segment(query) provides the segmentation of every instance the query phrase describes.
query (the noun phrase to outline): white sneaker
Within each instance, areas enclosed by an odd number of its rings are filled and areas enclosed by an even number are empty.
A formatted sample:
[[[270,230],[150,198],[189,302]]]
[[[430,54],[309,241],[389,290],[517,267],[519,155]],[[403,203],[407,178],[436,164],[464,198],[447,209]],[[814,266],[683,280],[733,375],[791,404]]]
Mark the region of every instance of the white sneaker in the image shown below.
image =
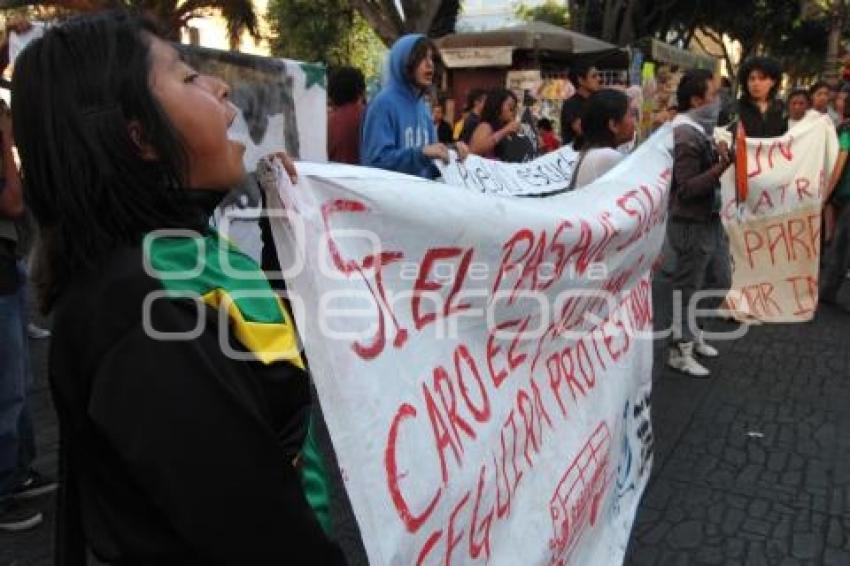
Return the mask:
[[[27,327],[27,332],[29,337],[33,339],[43,339],[47,338],[51,336],[51,332],[49,330],[42,328],[38,326],[33,323],[29,323]]]
[[[0,532],[14,533],[29,530],[37,526],[43,522],[43,517],[42,513],[27,509],[16,502],[11,500],[0,502]]]
[[[669,350],[668,366],[689,375],[693,377],[702,378],[710,376],[710,371],[699,363],[693,356],[694,346],[694,342],[684,342],[674,346]]]
[[[717,349],[705,342],[703,331],[699,331],[697,334],[694,345],[694,352],[698,355],[709,358],[719,357],[719,352]]]

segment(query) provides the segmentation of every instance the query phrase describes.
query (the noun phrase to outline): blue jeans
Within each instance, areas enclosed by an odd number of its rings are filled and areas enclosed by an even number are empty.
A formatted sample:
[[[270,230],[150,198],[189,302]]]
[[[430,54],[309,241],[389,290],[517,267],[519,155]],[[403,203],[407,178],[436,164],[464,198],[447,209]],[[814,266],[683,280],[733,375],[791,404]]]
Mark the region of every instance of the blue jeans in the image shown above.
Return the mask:
[[[0,295],[0,499],[9,494],[23,479],[35,456],[35,438],[28,399],[32,381],[27,338],[28,308],[24,267],[20,262],[18,266],[21,276],[21,285],[14,294]]]

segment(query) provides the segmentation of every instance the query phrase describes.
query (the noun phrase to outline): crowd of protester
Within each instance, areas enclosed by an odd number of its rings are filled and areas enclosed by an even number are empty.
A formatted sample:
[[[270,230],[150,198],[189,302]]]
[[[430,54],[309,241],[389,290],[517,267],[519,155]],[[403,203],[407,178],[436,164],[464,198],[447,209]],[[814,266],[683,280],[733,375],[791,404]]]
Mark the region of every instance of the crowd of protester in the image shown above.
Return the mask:
[[[191,229],[203,234],[207,249],[220,251],[245,270],[261,271],[207,225],[210,211],[244,174],[241,148],[226,137],[235,113],[224,81],[195,72],[145,20],[113,12],[76,18],[49,30],[19,55],[13,81],[13,109],[0,112],[3,180],[0,195],[0,530],[17,531],[36,527],[43,515],[20,502],[53,490],[58,483],[33,469],[34,440],[29,401],[27,277],[15,226],[24,215],[24,196],[41,234],[34,261],[38,302],[53,320],[49,378],[61,431],[56,563],[82,564],[89,549],[103,562],[118,564],[286,563],[308,553],[317,565],[345,562],[328,517],[328,492],[340,488],[327,479],[329,464],[316,447],[307,361],[300,356],[235,360],[223,355],[214,323],[189,344],[155,340],[143,331],[140,306],[145,295],[169,286],[144,271],[142,240],[155,229]],[[402,37],[391,47],[385,87],[367,104],[364,75],[353,67],[334,70],[329,79],[328,155],[331,161],[370,166],[432,179],[439,175],[433,160],[465,159],[470,154],[517,164],[570,145],[578,154],[570,188],[584,188],[623,160],[636,135],[635,115],[623,89],[603,88],[598,68],[578,63],[568,71],[576,93],[562,105],[559,133],[550,118],[534,117],[528,100],[507,89],[471,90],[454,125],[447,120],[445,100],[432,92],[438,51],[428,37],[412,34]],[[733,150],[713,137],[716,126],[751,137],[779,137],[811,113],[828,114],[836,124],[841,152],[829,182],[826,205],[834,217],[822,277],[821,302],[834,302],[850,265],[850,179],[846,173],[850,131],[846,126],[846,91],[822,82],[791,91],[784,103],[779,97],[782,69],[770,58],[759,57],[743,62],[738,79],[741,96],[731,105],[730,90],[707,70],[686,70],[677,86],[675,106],[667,117],[674,136],[674,159],[667,238],[676,260],[670,280],[686,300],[702,288],[728,289],[731,277],[728,244],[719,216],[720,177],[733,162]],[[699,359],[720,355],[698,332],[684,328],[671,338],[667,365],[695,378],[710,375]],[[156,302],[155,327],[174,331],[194,328],[196,311],[187,299]],[[145,251],[160,269],[192,270],[195,256],[178,237]],[[280,300],[259,302],[265,321],[287,336],[296,334],[290,314]],[[222,271],[204,271],[204,292],[229,290],[234,284]],[[257,290],[266,290],[270,283],[258,276]],[[234,346],[252,352],[247,338]],[[294,176],[293,164],[282,154],[287,169]],[[20,153],[20,174],[12,147]]]

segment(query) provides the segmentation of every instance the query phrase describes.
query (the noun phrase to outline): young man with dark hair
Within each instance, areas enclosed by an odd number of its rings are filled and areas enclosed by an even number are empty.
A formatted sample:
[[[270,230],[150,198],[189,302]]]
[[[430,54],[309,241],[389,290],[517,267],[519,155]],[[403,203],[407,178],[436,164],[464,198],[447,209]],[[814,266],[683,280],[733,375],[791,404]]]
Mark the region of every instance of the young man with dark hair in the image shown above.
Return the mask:
[[[830,102],[833,92],[833,88],[827,83],[825,81],[819,80],[809,87],[809,96],[811,100],[811,107],[822,114],[827,114],[830,109]]]
[[[328,118],[328,157],[329,161],[353,164],[359,164],[359,144],[360,126],[364,108],[366,87],[363,73],[358,69],[351,67],[342,67],[330,74],[328,85],[328,95],[331,104],[331,108]]]
[[[693,300],[694,295],[705,288],[708,280],[713,279],[713,287],[718,290],[728,289],[731,282],[731,272],[726,235],[720,220],[720,177],[731,162],[727,145],[714,146],[713,135],[720,111],[718,86],[711,72],[698,69],[686,72],[680,81],[677,91],[679,112],[672,122],[674,130],[674,161],[670,200],[670,216],[668,224],[668,242],[676,254],[676,266],[672,278],[673,288],[680,296],[682,311],[682,327],[674,328],[668,361],[669,366],[693,377],[708,377],[710,371],[699,363],[694,356],[713,357],[719,355],[718,351],[706,343],[699,327],[691,328],[691,309],[698,307]]]
[[[437,51],[432,41],[422,34],[409,34],[398,39],[391,48],[389,58],[389,76],[387,84],[367,108],[361,135],[360,156],[361,164],[427,178],[434,178],[439,174],[433,164],[433,159],[449,160],[449,147],[437,141],[437,135],[430,109],[423,99],[433,83]],[[465,144],[458,142],[457,148],[460,159],[466,158],[467,150]]]
[[[432,116],[437,133],[438,142],[446,144],[451,144],[453,141],[453,134],[451,125],[445,120],[445,99],[439,97],[436,102],[432,104]]]
[[[581,62],[573,65],[568,74],[568,78],[576,89],[575,94],[563,103],[561,111],[561,128],[562,144],[567,145],[573,143],[577,136],[581,135],[581,114],[585,103],[589,96],[601,88],[600,76],[598,70],[594,67]]]
[[[809,92],[804,89],[795,89],[788,94],[787,103],[787,111],[788,129],[790,129],[802,120],[810,110],[811,104],[811,98]]]
[[[467,101],[464,110],[465,115],[460,130],[454,138],[467,144],[470,143],[473,133],[480,122],[483,109],[486,101],[487,95],[486,91],[479,88],[475,88],[470,91],[467,96]]]

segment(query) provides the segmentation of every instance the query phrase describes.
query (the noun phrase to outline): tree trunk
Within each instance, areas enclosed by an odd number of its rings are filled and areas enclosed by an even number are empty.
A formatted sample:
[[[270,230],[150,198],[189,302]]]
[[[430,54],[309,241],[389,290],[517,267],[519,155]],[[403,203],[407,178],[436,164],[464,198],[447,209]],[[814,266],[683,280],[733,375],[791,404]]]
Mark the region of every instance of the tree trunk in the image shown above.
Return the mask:
[[[588,13],[590,9],[590,0],[586,0],[581,10],[580,15],[581,15],[579,24],[577,27],[573,27],[573,29],[581,33],[586,33],[587,31]]]
[[[836,13],[830,19],[830,26],[827,41],[827,49],[823,72],[823,77],[828,80],[837,79],[839,74],[839,69],[841,61],[841,40],[843,24],[843,13],[840,14]]]
[[[401,4],[404,12],[404,28],[407,33],[427,33],[441,5],[441,0],[401,0]]]
[[[605,0],[603,14],[602,36],[601,39],[610,43],[616,43],[618,39],[618,32],[621,15],[623,8],[623,0]]]
[[[438,11],[435,14],[428,30],[429,37],[439,38],[455,32],[456,24],[460,9],[460,0],[443,0],[440,4]]]
[[[640,0],[626,0],[626,7],[625,5],[619,32],[617,44],[623,46],[629,45],[636,39],[635,26],[635,11]]]
[[[403,10],[403,14],[399,12],[395,0],[349,0],[351,6],[359,12],[373,29],[385,45],[389,47],[402,35],[408,33],[420,33],[427,34],[442,4],[442,0],[401,0],[399,4]]]
[[[695,29],[692,38],[703,51],[713,57],[721,58],[726,66],[727,72],[733,85],[733,94],[737,89],[737,68],[733,63],[732,56],[723,40],[723,34],[715,33],[701,26],[699,30],[707,37],[719,45],[721,52],[717,53],[711,51],[707,47],[700,39]],[[747,52],[746,47],[742,45],[741,61],[743,61]]]
[[[396,8],[393,0],[349,0],[351,6],[357,10],[369,24],[385,45],[389,48],[404,32],[404,26],[401,17]]]

